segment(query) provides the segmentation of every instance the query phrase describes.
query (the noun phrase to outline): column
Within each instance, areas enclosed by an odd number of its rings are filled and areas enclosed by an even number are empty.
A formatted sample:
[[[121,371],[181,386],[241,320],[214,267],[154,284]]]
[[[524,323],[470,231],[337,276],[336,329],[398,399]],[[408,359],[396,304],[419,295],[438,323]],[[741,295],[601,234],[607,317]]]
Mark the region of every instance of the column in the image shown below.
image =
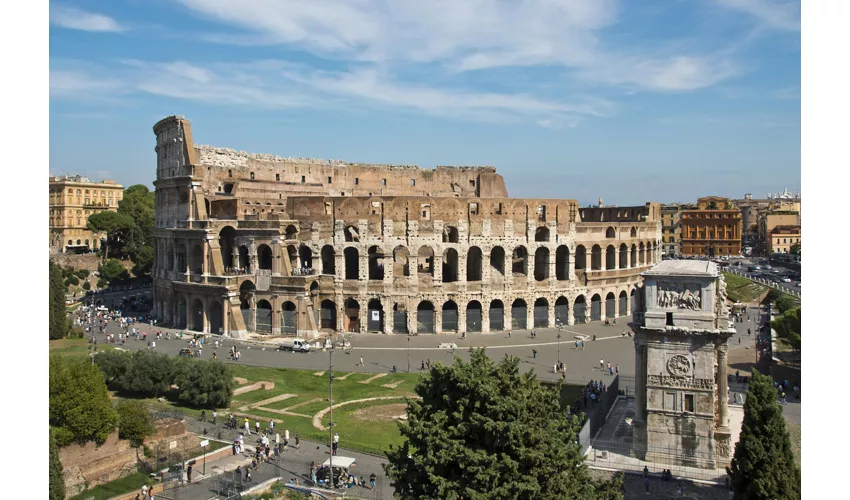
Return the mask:
[[[222,334],[229,337],[230,331],[230,316],[231,302],[229,298],[225,298],[222,302]]]
[[[574,282],[576,274],[575,275],[576,269],[575,267],[576,263],[576,257],[575,248],[569,248],[569,259],[570,259],[568,267],[568,279]]]
[[[548,306],[548,322],[549,328],[554,328],[556,323],[555,306],[554,302],[550,302]]]
[[[208,305],[206,301],[202,302],[202,309],[203,319],[202,324],[204,333],[210,333],[210,325],[209,318]]]
[[[336,253],[336,251],[334,255],[335,267],[335,281],[340,281],[344,280],[345,276],[345,263],[344,254]]]
[[[635,418],[645,422],[646,404],[646,367],[644,359],[644,354],[646,346],[639,342],[636,336],[635,341]]]
[[[557,254],[557,248],[556,246],[554,250],[550,249],[549,258],[549,270],[547,282],[553,283],[557,281],[556,265],[557,261],[556,262]]]
[[[490,252],[485,253],[482,248],[482,282],[485,286],[490,284],[492,279],[492,273],[490,263]]]
[[[191,303],[192,301],[190,296],[186,296],[186,308],[185,315],[186,321],[185,330],[191,330],[194,325],[193,319],[191,312]]]
[[[490,333],[490,322],[489,313],[490,305],[488,301],[482,300],[482,323],[481,330],[483,334]]]
[[[718,428],[727,428],[729,423],[728,400],[728,387],[727,364],[727,353],[728,347],[724,339],[724,343],[716,345],[716,351],[718,359],[718,379],[719,417]]]
[[[569,304],[568,305],[568,318],[567,325],[574,325],[575,323],[575,318],[574,311],[575,303],[573,302]],[[572,267],[569,268],[572,270]]]
[[[281,310],[278,303],[276,306],[275,302],[272,302],[272,306],[271,327],[273,334],[281,334]],[[296,332],[300,326],[296,320]],[[302,315],[298,314],[298,318]],[[300,306],[300,302],[298,305]]]
[[[466,333],[467,329],[466,310],[466,304],[458,303],[458,330],[457,328],[458,333]]]
[[[527,273],[526,278],[528,283],[532,286],[536,282],[535,277],[535,270],[536,252],[534,253],[529,252],[526,258],[527,262],[526,269]]]
[[[433,282],[436,286],[437,283],[442,283],[442,255],[435,252],[433,259]]]
[[[358,280],[362,282],[363,281],[367,281],[369,277],[369,269],[368,254],[364,255],[361,252],[358,258]]]
[[[442,334],[442,304],[435,304],[434,319],[434,330],[435,334]]]
[[[531,301],[527,301],[526,312],[527,315],[526,320],[526,327],[529,331],[534,328],[534,300],[532,295]]]
[[[202,244],[203,262],[202,272],[204,277],[204,283],[207,283],[207,278],[209,273],[210,267],[210,247],[208,239],[204,239]]]

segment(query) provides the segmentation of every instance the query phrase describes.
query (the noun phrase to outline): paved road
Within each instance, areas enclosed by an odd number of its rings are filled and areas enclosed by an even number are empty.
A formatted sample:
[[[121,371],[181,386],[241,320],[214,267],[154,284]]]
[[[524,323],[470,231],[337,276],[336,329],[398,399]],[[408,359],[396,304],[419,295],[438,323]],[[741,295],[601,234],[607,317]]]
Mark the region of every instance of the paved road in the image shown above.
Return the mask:
[[[335,371],[388,372],[395,366],[398,371],[407,371],[409,354],[411,371],[418,371],[423,361],[450,363],[456,355],[469,360],[468,347],[487,347],[488,354],[495,359],[501,359],[506,353],[520,357],[524,369],[537,371],[541,379],[556,380],[553,367],[559,358],[567,365],[567,380],[574,383],[585,383],[592,379],[608,382],[613,378],[599,370],[599,359],[620,366],[620,374],[634,375],[634,345],[632,339],[621,334],[626,328],[622,317],[618,325],[605,326],[599,322],[567,327],[561,333],[560,349],[556,329],[538,329],[536,338],[531,338],[528,331],[516,331],[509,337],[506,332],[491,334],[469,334],[465,340],[456,334],[411,336],[375,334],[346,334],[346,341],[350,341],[354,347],[352,355],[338,348],[334,356]],[[320,370],[328,368],[329,354],[318,351],[306,354],[285,352],[246,343],[225,339],[217,351],[210,343],[202,350],[202,357],[210,359],[214,350],[218,355],[218,359],[229,363]],[[176,339],[156,341],[156,350],[171,355],[177,355],[181,349],[188,346],[188,337],[183,340]],[[584,350],[576,350],[573,335],[597,335],[598,341],[586,341]],[[136,327],[148,333],[148,340],[152,340],[156,331],[169,332],[174,336],[178,330],[154,327],[143,324]],[[235,344],[242,354],[239,363],[226,359],[229,348]],[[121,347],[130,350],[148,347],[145,342],[131,339]],[[456,342],[458,348],[454,353],[450,350],[437,348],[440,343]],[[118,325],[110,324],[107,328],[107,333],[119,333]],[[106,334],[97,334],[98,343],[103,343]],[[365,366],[357,366],[362,356]],[[537,350],[536,359],[532,350]]]
[[[309,465],[312,460],[321,465],[329,456],[329,446],[302,439],[300,449],[290,448],[281,454],[279,462],[272,464],[263,464],[258,471],[251,473],[252,480],[248,487],[254,486],[277,476],[287,483],[291,478],[297,478],[300,485],[309,479]],[[340,448],[338,456],[354,457],[357,461],[357,465],[349,471],[368,480],[370,474],[374,472],[377,476],[376,491],[358,487],[346,490],[361,498],[374,499],[391,499],[393,492],[390,482],[384,475],[382,465],[387,462],[385,458]],[[207,463],[208,476],[190,485],[179,488],[178,496],[182,500],[211,500],[225,497],[217,495],[219,477],[212,475],[232,471],[239,465],[250,463],[250,458],[228,457],[213,464]],[[214,436],[220,430],[224,440],[232,441],[237,435],[236,431],[224,429],[221,423],[216,426],[186,417],[187,430],[201,435],[205,427]],[[203,467],[199,464],[194,467],[197,475],[193,475],[193,479],[198,478]],[[253,437],[245,437],[246,446],[254,443]]]

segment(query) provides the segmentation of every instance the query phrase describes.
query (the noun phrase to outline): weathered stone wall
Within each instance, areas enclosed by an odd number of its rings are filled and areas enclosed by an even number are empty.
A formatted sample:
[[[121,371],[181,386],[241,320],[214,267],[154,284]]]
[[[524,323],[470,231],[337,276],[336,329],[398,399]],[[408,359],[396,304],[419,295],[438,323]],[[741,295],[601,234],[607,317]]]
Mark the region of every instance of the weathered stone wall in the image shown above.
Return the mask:
[[[155,232],[155,313],[162,322],[192,329],[241,335],[248,331],[315,332],[317,328],[333,330],[399,332],[483,331],[540,327],[628,315],[640,272],[660,259],[660,210],[657,203],[636,207],[580,208],[574,199],[508,199],[503,180],[493,167],[440,167],[430,170],[412,166],[372,165],[260,155],[204,146],[191,146],[198,161],[187,165],[187,153],[176,148],[179,143],[192,144],[186,121],[175,118],[155,126],[158,140],[157,225]],[[433,326],[424,327],[416,314],[424,307],[433,309]],[[490,321],[491,310],[506,320]]]

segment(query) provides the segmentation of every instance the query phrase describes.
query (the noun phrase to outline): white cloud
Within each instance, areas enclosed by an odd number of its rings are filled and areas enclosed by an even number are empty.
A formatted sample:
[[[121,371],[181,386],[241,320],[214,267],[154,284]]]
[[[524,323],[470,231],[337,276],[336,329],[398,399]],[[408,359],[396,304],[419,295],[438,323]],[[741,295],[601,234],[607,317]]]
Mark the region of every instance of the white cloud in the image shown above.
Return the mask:
[[[50,4],[50,24],[69,29],[96,32],[120,32],[126,30],[119,23],[110,17],[100,14],[87,12],[74,7]]]
[[[279,44],[297,47],[325,58],[386,66],[423,63],[436,64],[453,71],[473,71],[512,66],[532,66],[571,69],[602,83],[631,85],[656,91],[687,90],[709,86],[736,74],[728,57],[695,54],[653,55],[653,49],[636,47],[630,56],[619,54],[606,45],[599,35],[601,30],[618,23],[619,0],[532,0],[516,1],[494,0],[315,0],[307,2],[296,0],[177,0],[197,14],[241,29],[239,34],[206,34],[205,40],[237,44]]]
[[[581,97],[570,102],[543,99],[520,93],[478,92],[462,88],[436,87],[400,80],[372,69],[330,72],[276,60],[267,60],[236,64],[215,64],[204,67],[181,61],[164,63],[125,60],[117,67],[108,68],[92,66],[82,69],[51,71],[51,96],[55,98],[75,97],[88,93],[142,93],[219,105],[238,105],[278,109],[300,107],[326,108],[365,107],[404,109],[426,114],[474,120],[501,121],[527,120],[546,126],[563,123],[575,126],[582,117],[607,117],[616,111],[614,103],[601,98]],[[112,80],[102,79],[105,75],[111,75]]]
[[[94,77],[84,70],[77,70],[55,69],[51,68],[50,73],[50,94],[51,98],[93,97],[107,93],[112,93],[119,92],[121,88],[121,84],[117,81],[113,79]]]
[[[715,0],[719,5],[731,9],[754,16],[763,26],[784,31],[800,31],[801,4],[799,0]]]

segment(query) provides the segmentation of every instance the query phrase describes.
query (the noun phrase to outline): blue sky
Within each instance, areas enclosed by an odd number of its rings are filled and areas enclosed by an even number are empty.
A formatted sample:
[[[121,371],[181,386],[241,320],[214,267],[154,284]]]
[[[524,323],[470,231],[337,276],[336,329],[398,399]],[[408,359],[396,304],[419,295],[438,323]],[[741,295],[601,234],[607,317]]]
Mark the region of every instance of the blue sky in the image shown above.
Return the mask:
[[[136,0],[97,1],[72,0],[50,3],[50,169],[53,174],[82,173],[94,178],[113,178],[124,184],[152,184],[155,174],[153,123],[176,113],[190,119],[196,143],[288,156],[339,159],[359,162],[434,165],[494,165],[505,178],[510,196],[574,198],[587,205],[602,196],[607,204],[632,205],[652,201],[691,201],[703,195],[757,195],[800,187],[800,3],[786,0],[665,0],[661,1],[571,0]]]

